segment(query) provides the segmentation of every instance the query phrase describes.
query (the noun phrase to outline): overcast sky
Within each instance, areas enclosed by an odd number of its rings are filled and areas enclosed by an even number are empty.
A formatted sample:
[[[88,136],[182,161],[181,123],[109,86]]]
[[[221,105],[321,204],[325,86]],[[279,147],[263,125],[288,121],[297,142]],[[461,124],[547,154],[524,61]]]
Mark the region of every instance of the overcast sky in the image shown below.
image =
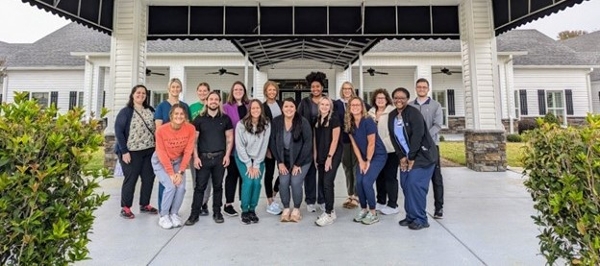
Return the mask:
[[[0,41],[12,43],[31,43],[67,24],[69,21],[21,2],[21,0],[0,0]],[[600,30],[600,0],[589,0],[581,4],[551,16],[539,19],[522,27],[528,29],[536,29],[555,39],[559,32],[565,30],[585,30],[589,32]]]

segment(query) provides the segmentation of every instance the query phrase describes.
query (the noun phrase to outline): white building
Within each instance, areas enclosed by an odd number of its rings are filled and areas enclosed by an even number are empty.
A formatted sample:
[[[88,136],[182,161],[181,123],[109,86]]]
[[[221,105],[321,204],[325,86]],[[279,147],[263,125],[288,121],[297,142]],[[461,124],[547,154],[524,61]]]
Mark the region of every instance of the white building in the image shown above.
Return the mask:
[[[328,75],[328,94],[336,99],[342,81],[350,80],[368,101],[370,92],[377,88],[392,90],[398,87],[405,87],[414,92],[414,80],[423,77],[430,80],[433,97],[443,103],[446,131],[459,132],[465,128],[465,91],[462,78],[460,40],[383,40],[373,47],[348,70],[315,61],[298,59],[272,65],[269,69],[256,70],[231,42],[223,40],[168,40],[148,41],[146,60],[147,69],[146,86],[152,91],[151,104],[155,105],[164,99],[168,80],[172,77],[181,78],[184,84],[183,100],[190,103],[197,101],[195,87],[200,82],[208,82],[212,88],[226,93],[235,80],[246,82],[254,97],[263,98],[262,86],[267,79],[280,81],[281,87],[280,98],[289,96],[300,98],[309,93],[309,88],[302,83],[304,78],[310,71],[322,71]],[[592,69],[600,67],[600,31],[568,41],[556,41],[534,30],[513,30],[497,37],[499,83],[501,98],[496,107],[501,109],[502,119],[508,131],[516,130],[516,124],[510,125],[509,121],[537,117],[551,112],[567,119],[568,123],[580,123],[588,112],[600,112],[600,74]],[[106,96],[110,71],[110,37],[74,22],[32,44],[14,44],[0,43],[0,57],[5,57],[7,62],[6,74],[2,86],[2,101],[12,101],[14,91],[27,91],[42,104],[56,103],[63,112],[76,104],[96,113],[104,106],[111,106],[113,99]],[[218,69],[226,69],[228,73],[220,74]],[[369,68],[376,71],[371,75]]]

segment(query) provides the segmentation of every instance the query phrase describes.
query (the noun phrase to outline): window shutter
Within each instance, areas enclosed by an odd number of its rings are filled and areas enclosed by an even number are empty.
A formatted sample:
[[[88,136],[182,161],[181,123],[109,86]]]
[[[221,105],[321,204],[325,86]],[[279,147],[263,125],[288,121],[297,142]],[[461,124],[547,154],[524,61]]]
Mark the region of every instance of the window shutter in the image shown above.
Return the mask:
[[[447,90],[448,104],[448,115],[455,115],[455,94],[453,89],[449,89]]]
[[[105,107],[106,93],[106,91],[103,91],[102,102],[102,107]]]
[[[50,97],[50,105],[55,104],[53,105],[57,106],[58,96],[58,91],[52,91]]]
[[[544,116],[546,113],[546,103],[545,94],[545,90],[538,90],[538,97],[539,115],[540,115]]]
[[[0,93],[0,102],[4,101],[3,100],[3,95],[4,94]]]
[[[69,110],[71,110],[76,106],[77,100],[77,92],[75,91],[70,91],[69,94]]]
[[[146,100],[145,101],[148,106],[151,106],[151,100],[152,92],[151,90],[147,90]]]
[[[568,89],[566,90],[565,91],[566,107],[566,111],[567,115],[572,115],[574,114],[573,103],[572,89]]]
[[[519,90],[519,94],[520,110],[520,114],[523,115],[528,115],[527,95],[527,90]]]

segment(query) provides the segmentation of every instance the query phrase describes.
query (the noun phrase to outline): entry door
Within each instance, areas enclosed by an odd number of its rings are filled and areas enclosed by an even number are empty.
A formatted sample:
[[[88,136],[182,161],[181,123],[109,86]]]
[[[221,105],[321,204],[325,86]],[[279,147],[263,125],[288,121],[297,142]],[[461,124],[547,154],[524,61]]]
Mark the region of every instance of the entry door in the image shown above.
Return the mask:
[[[310,95],[310,91],[290,90],[280,90],[279,93],[279,99],[282,100],[283,100],[290,97],[295,99],[296,104],[299,104],[302,99]]]

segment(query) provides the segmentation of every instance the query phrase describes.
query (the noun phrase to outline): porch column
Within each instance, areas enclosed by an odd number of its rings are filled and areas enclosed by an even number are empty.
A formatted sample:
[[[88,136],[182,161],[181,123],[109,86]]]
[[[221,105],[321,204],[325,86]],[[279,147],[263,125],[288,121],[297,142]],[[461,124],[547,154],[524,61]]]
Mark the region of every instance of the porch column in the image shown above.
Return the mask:
[[[335,88],[330,88],[329,95],[332,100],[339,99],[341,98],[340,91],[340,89],[343,83],[347,81],[352,83],[352,68],[351,64],[348,68],[342,71],[338,72],[336,72],[336,80],[335,84],[336,84]]]
[[[131,89],[135,84],[145,84],[145,79],[147,36],[147,24],[148,8],[144,1],[140,0],[114,0],[114,24],[111,39],[110,74],[110,78],[105,105],[109,110],[107,126],[105,130],[105,166],[112,170],[115,160],[114,153],[111,149],[114,143],[114,120],[119,110],[124,107],[128,100]]]
[[[467,167],[476,171],[506,171],[506,144],[503,127],[501,121],[501,112],[500,89],[498,84],[497,53],[495,34],[493,24],[492,0],[463,0],[459,6],[459,18],[463,74],[463,82],[465,90],[465,121],[467,130],[465,132],[465,143]]]
[[[412,85],[412,89],[408,88],[410,90],[415,92],[414,96],[410,98],[416,99],[415,98],[417,97],[416,92],[416,81],[421,78],[424,78],[428,80],[430,89],[428,93],[429,97],[430,95],[431,97],[433,88],[432,77],[432,70],[431,65],[417,65],[415,73],[415,77],[414,82]]]
[[[92,92],[94,68],[94,64],[88,59],[87,55],[85,59],[84,74],[84,84],[83,88],[84,108],[86,117],[91,117],[93,112],[92,105],[93,98],[92,97]],[[94,115],[99,115],[95,113]]]
[[[268,79],[268,73],[264,71],[259,71],[254,65],[253,70],[254,75],[253,79],[253,83],[254,91],[253,98],[259,99],[260,101],[264,101],[265,99],[263,88],[264,84]]]
[[[198,99],[192,98],[194,99],[185,99],[186,91],[189,91],[190,89],[195,91],[196,88],[188,88],[186,82],[186,80],[185,67],[180,65],[172,65],[169,69],[169,80],[176,78],[180,79],[182,83],[182,91],[179,96],[179,100],[190,104]],[[168,91],[168,84],[164,84],[165,87]],[[192,86],[194,86],[193,83]]]

